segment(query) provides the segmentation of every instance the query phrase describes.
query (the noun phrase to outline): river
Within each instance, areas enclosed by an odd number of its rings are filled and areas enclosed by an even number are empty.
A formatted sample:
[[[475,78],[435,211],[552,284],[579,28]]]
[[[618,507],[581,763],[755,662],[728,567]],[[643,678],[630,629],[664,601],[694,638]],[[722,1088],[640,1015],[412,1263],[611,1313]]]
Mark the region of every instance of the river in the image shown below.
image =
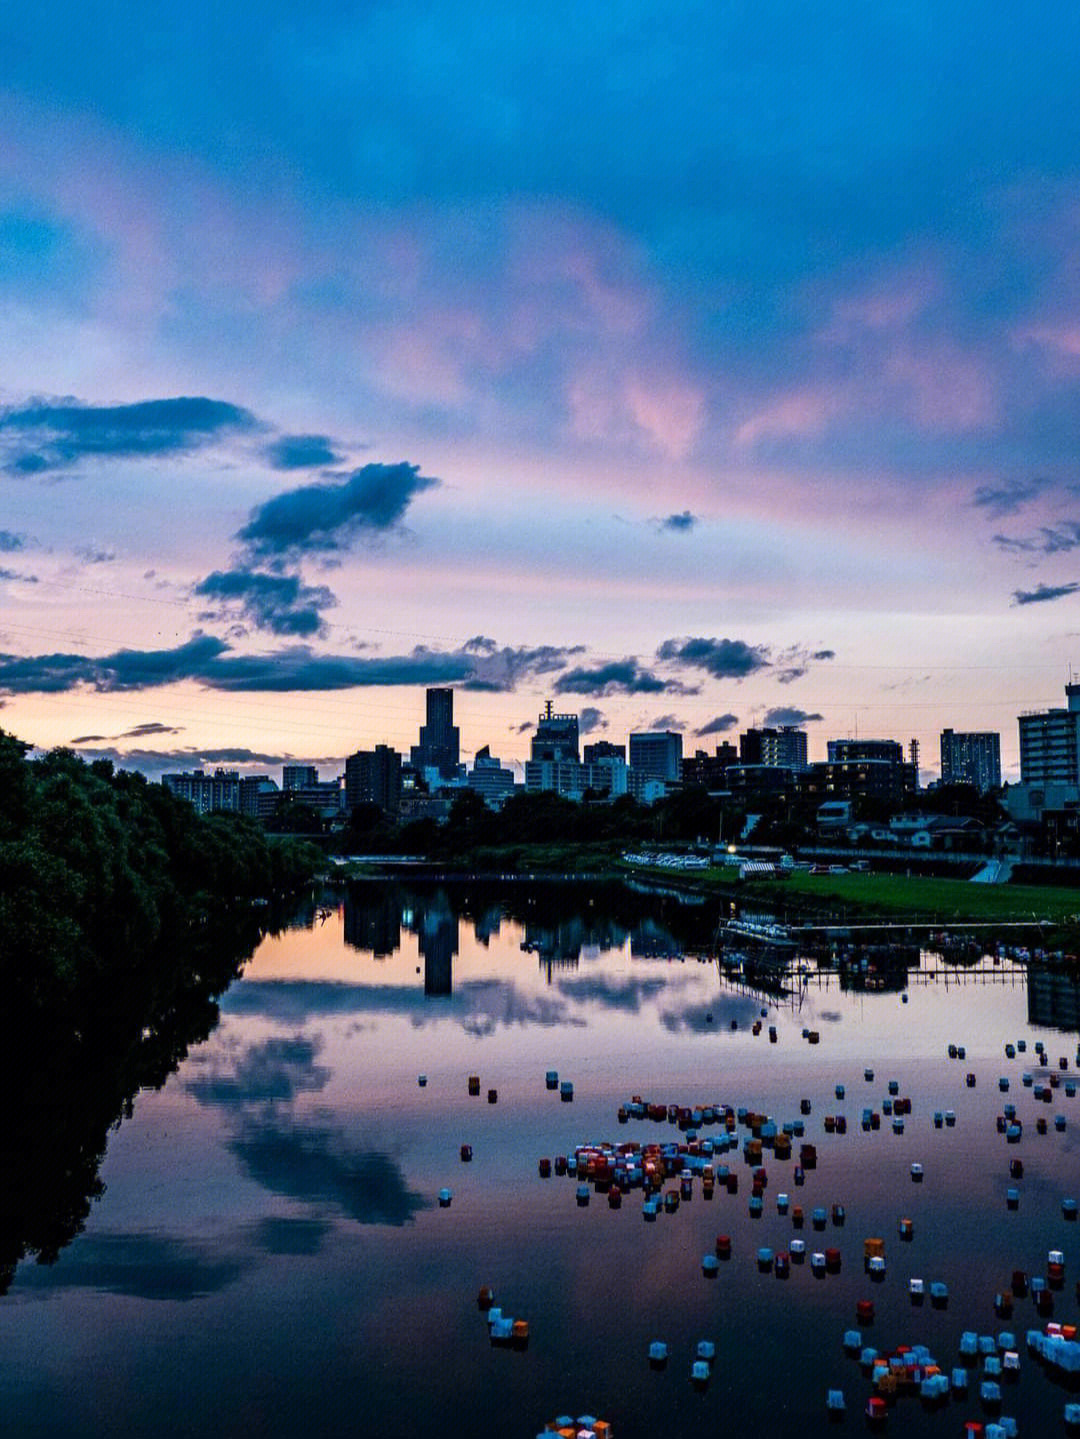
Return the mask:
[[[1045,1276],[1049,1250],[1063,1251],[1066,1282],[1053,1296],[1055,1320],[1077,1322],[1078,1226],[1064,1218],[1061,1199],[1080,1196],[1080,1102],[1065,1090],[1077,1071],[1076,982],[991,961],[946,967],[929,955],[876,990],[811,965],[792,995],[768,997],[723,976],[709,956],[719,917],[708,906],[600,887],[366,884],[330,898],[260,946],[220,1001],[220,1020],[165,1079],[156,1075],[110,1132],[84,1226],[50,1263],[21,1260],[0,1303],[0,1379],[4,1428],[17,1435],[377,1435],[385,1439],[530,1439],[558,1415],[604,1417],[618,1439],[739,1429],[772,1436],[825,1434],[827,1390],[844,1390],[850,1424],[860,1427],[872,1380],[842,1346],[861,1298],[875,1303],[863,1342],[882,1351],[925,1344],[947,1375],[960,1362],[961,1333],[1016,1333],[1021,1370],[1000,1404],[1022,1433],[1059,1432],[1068,1392],[1025,1348],[1025,1331],[1045,1323],[1028,1295],[1006,1321],[993,1307],[1015,1270]],[[643,1194],[631,1187],[616,1210],[601,1191],[579,1206],[574,1177],[540,1178],[538,1162],[595,1143],[691,1142],[675,1123],[617,1118],[632,1096],[664,1105],[725,1105],[803,1127],[790,1161],[767,1153],[761,1218],[750,1215],[752,1170],[740,1147],[706,1158],[738,1174],[738,1192],[704,1196],[699,1178],[677,1211],[643,1223]],[[979,1400],[980,1360],[970,1358],[971,1389],[937,1410],[902,1394],[889,1413],[892,1433],[962,1435],[965,1419],[994,1420]],[[529,1321],[526,1347],[494,1346],[476,1296],[487,1285],[506,1315]],[[759,1248],[785,1251],[801,1236],[808,1254],[783,1280],[757,1263]],[[883,1237],[887,1272],[879,1283],[863,1272],[864,1239]],[[947,1284],[945,1307],[911,1303],[909,1278]],[[691,1362],[702,1339],[716,1346],[707,1384],[691,1384]],[[722,1231],[733,1249],[713,1279],[701,1267]],[[1013,1102],[1024,1136],[1008,1146],[996,1118]],[[815,1276],[809,1254],[838,1248],[840,1272]],[[50,1100],[58,1144],[74,1142],[61,1099]],[[814,1230],[811,1210],[843,1205],[845,1222]],[[888,1081],[912,1107],[894,1133]],[[818,1162],[795,1184],[801,1143],[814,1144]],[[572,1103],[545,1085],[548,1070],[574,1085]],[[668,1345],[667,1368],[649,1367],[650,1342]],[[881,1115],[880,1129],[862,1128],[864,1107]],[[801,1235],[791,1225],[794,1204],[807,1215]],[[698,1132],[719,1147],[722,1124]],[[898,1237],[900,1218],[912,1220],[912,1241]],[[1057,1075],[1048,1104],[1035,1093]]]

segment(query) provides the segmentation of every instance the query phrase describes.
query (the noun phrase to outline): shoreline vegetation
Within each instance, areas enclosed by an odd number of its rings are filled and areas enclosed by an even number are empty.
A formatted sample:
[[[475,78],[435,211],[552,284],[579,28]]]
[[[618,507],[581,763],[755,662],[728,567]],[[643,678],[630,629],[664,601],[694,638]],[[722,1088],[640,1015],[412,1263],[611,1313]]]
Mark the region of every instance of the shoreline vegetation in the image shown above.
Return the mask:
[[[1080,931],[1080,889],[1067,886],[1009,884],[972,884],[969,880],[913,874],[879,873],[811,874],[802,870],[767,880],[740,880],[735,866],[714,866],[687,876],[663,868],[624,863],[610,847],[553,844],[486,849],[464,854],[454,861],[419,860],[416,864],[434,879],[449,872],[455,875],[560,877],[573,879],[636,881],[723,900],[751,902],[781,913],[827,916],[839,924],[873,919],[892,920],[899,926],[929,922],[962,923],[1043,924]],[[397,871],[373,855],[345,873],[374,878]]]
[[[0,731],[0,975],[8,1030],[0,1054],[0,1084],[12,1100],[0,1136],[0,1165],[6,1182],[0,1209],[0,1295],[6,1292],[22,1257],[51,1264],[80,1230],[103,1187],[99,1174],[110,1130],[130,1115],[138,1091],[162,1086],[192,1046],[208,1036],[218,1022],[217,997],[230,985],[263,935],[279,927],[287,904],[326,866],[321,851],[302,842],[269,840],[256,826],[229,816],[201,816],[161,787],[103,762],[89,765],[63,749],[29,761],[27,745]]]
[[[253,822],[225,814],[200,815],[188,804],[136,773],[117,770],[107,760],[89,764],[63,748],[29,759],[29,746],[0,730],[0,969],[9,1005],[82,1003],[166,958],[175,961],[178,947],[212,917],[293,895],[326,867],[320,849],[294,837],[271,838]]]
[[[899,923],[1015,923],[1039,921],[1056,928],[1080,929],[1080,888],[1076,866],[1055,884],[1052,870],[1024,872],[1004,884],[971,883],[967,877],[944,877],[938,872],[949,863],[948,857],[914,853],[896,856],[900,872],[871,868],[864,872],[811,874],[800,870],[776,878],[740,880],[736,866],[717,866],[689,873],[626,863],[620,858],[626,850],[685,850],[706,835],[737,845],[744,820],[740,812],[721,812],[706,791],[689,789],[645,808],[625,798],[607,804],[576,803],[552,794],[514,794],[497,814],[485,806],[479,795],[466,791],[456,797],[444,826],[426,819],[397,827],[374,806],[360,806],[333,846],[339,853],[365,856],[364,864],[343,867],[353,875],[382,873],[379,855],[415,856],[429,874],[504,876],[529,874],[601,879],[632,879],[729,901],[751,901],[786,914],[812,915],[837,921],[880,919]],[[771,835],[769,842],[798,849],[794,833]]]

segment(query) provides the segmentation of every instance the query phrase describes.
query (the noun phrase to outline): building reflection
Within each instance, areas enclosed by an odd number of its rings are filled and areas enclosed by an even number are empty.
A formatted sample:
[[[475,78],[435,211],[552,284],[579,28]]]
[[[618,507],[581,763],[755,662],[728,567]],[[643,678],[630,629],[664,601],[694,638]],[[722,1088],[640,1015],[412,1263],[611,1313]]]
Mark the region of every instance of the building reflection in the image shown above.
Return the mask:
[[[453,956],[459,952],[459,925],[457,916],[447,909],[433,906],[421,912],[415,922],[419,950],[424,962],[424,991],[426,996],[433,997],[451,996],[453,991]]]
[[[1029,963],[1027,970],[1028,1020],[1033,1025],[1071,1032],[1080,1031],[1080,982],[1074,974],[1061,969]]]
[[[401,941],[401,903],[396,887],[372,884],[361,887],[351,885],[346,892],[344,904],[344,943],[350,947],[379,959],[390,957],[398,951]]]

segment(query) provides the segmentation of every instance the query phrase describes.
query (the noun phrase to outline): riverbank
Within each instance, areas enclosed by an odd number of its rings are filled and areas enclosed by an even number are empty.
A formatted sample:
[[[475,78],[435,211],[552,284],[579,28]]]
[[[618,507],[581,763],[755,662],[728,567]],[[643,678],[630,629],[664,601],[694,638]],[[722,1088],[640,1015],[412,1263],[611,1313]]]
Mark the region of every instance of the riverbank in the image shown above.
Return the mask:
[[[865,873],[813,874],[799,869],[768,880],[740,880],[736,866],[719,866],[688,872],[662,866],[630,865],[621,859],[621,850],[610,844],[548,844],[480,848],[464,852],[450,861],[417,862],[409,868],[427,878],[532,876],[586,880],[636,880],[731,902],[755,901],[789,915],[814,915],[842,922],[862,917],[886,919],[899,923],[1039,923],[1056,929],[1080,927],[1080,890],[1067,885],[974,884],[967,880],[905,874]],[[401,870],[399,865],[382,865],[375,856],[368,856],[354,869],[343,863],[342,872],[371,877]]]

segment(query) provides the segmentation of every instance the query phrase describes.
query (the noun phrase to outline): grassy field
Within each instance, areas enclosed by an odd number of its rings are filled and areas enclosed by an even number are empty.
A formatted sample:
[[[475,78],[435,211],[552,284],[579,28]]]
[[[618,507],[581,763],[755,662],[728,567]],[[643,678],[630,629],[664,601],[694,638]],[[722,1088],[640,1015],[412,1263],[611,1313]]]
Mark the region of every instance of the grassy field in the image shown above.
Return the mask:
[[[1059,924],[1080,913],[1080,893],[1079,889],[1036,886],[973,884],[969,881],[883,874],[812,875],[798,872],[780,880],[745,887],[755,893],[782,903],[784,896],[802,896],[825,908],[851,909],[893,916],[947,920],[979,920],[991,922],[1039,919]]]

